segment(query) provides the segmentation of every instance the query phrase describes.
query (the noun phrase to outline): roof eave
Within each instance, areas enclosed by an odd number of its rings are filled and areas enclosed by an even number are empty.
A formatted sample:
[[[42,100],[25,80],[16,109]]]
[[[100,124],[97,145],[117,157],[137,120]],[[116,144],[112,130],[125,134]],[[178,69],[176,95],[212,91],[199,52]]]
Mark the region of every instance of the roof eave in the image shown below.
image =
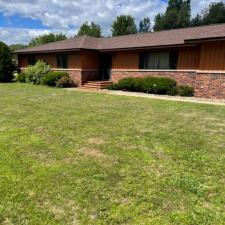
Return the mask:
[[[189,39],[184,40],[186,44],[187,43],[198,44],[204,42],[218,41],[222,41],[225,40],[225,37],[213,37],[209,38],[203,38]]]
[[[185,47],[192,47],[197,45],[192,43],[188,43],[186,44],[180,44],[170,45],[166,45],[150,46],[138,47],[122,48],[105,49],[99,49],[100,52],[106,52],[121,51],[138,50],[147,50],[164,49],[174,48]]]

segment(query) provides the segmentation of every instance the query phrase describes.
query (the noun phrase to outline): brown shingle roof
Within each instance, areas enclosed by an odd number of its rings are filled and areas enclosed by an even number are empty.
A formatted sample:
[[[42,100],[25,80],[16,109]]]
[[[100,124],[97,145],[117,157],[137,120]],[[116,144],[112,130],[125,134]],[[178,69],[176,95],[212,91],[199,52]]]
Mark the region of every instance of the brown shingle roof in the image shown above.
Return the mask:
[[[95,38],[86,36],[74,38],[70,39],[47,44],[21,50],[16,51],[16,53],[43,52],[54,51],[68,51],[78,49],[104,50],[110,50],[125,49],[134,48],[155,47],[177,45],[184,45],[188,41],[203,39],[214,38],[225,38],[225,23],[223,24],[211,25],[198,27],[169,30],[164,31],[141,34],[129,35],[107,38]]]

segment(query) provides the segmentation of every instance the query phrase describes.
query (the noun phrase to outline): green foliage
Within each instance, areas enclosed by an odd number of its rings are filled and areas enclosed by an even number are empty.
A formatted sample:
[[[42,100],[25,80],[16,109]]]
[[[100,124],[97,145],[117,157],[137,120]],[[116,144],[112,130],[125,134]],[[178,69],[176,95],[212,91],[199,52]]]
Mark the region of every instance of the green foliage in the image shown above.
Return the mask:
[[[56,86],[57,87],[63,88],[74,87],[78,85],[76,84],[75,83],[71,78],[67,76],[64,76],[62,77],[57,81]]]
[[[26,79],[27,77],[25,72],[22,72],[18,74],[16,78],[17,82],[24,83],[26,82]]]
[[[66,35],[61,33],[59,34],[50,33],[48,34],[40,35],[40,36],[33,38],[29,44],[29,47],[33,47],[35,46],[44,44],[58,41],[67,39]]]
[[[144,33],[151,32],[151,22],[149,17],[144,17],[146,18],[142,18],[144,19],[140,21],[139,26],[139,33]]]
[[[51,67],[44,62],[42,61],[37,61],[35,65],[27,67],[25,71],[27,77],[26,78],[26,82],[28,83],[37,84],[41,84],[42,80],[50,71]]]
[[[165,13],[163,14],[159,14],[155,17],[155,21],[154,30],[155,31],[165,30],[178,28],[189,27],[190,25],[191,11],[190,0],[169,0],[168,5],[168,6]]]
[[[0,82],[8,82],[12,81],[13,77],[13,73],[16,68],[16,67],[13,62],[12,58],[12,54],[9,48],[5,43],[1,42],[0,43]]]
[[[173,95],[171,96],[177,95],[189,97],[194,96],[194,89],[193,87],[185,86],[176,86],[176,81],[172,79],[164,77],[146,77],[144,78],[125,78],[118,81],[120,82],[111,85],[107,87],[107,89],[112,90],[121,90],[135,92],[141,92],[154,94],[169,95]]]
[[[44,76],[42,80],[42,84],[45,85],[55,87],[58,80],[62,77],[69,77],[68,73],[59,71],[53,71],[55,72],[50,72]]]
[[[9,47],[11,51],[15,51],[21,49],[27,48],[29,46],[22,44],[13,44],[9,46]]]
[[[219,2],[215,3],[209,4],[211,5],[200,14],[202,15],[197,14],[197,16],[192,19],[191,24],[193,26],[205,25],[221,23],[225,23],[225,3],[223,2]]]
[[[202,24],[202,19],[201,15],[197,14],[196,17],[194,17],[191,21],[191,26],[193,27],[197,26],[201,26]]]
[[[209,6],[208,10],[204,13],[203,12],[202,23],[204,25],[219,23],[224,23],[225,21],[225,3],[223,2],[219,2],[217,3],[213,3]]]
[[[113,84],[112,84],[108,86],[107,87],[108,90],[121,90],[120,85],[117,83]]]
[[[108,89],[113,90],[124,90],[129,91],[140,92],[156,94],[168,94],[173,93],[172,90],[173,89],[176,87],[176,81],[172,79],[163,77],[146,77],[144,78],[126,78],[122,79],[116,84],[109,86]]]
[[[184,96],[189,97],[194,96],[194,88],[189,86],[178,86],[177,89],[177,94],[181,96]]]
[[[136,34],[137,32],[137,27],[135,23],[135,21],[133,17],[129,15],[121,15],[120,17],[119,15],[113,23],[111,28],[112,34],[112,36],[116,36],[132,34]]]
[[[102,31],[100,25],[96,24],[93,21],[89,26],[88,22],[86,22],[83,24],[82,25],[79,30],[77,36],[81,36],[85,35],[100,38],[98,37],[102,37]]]

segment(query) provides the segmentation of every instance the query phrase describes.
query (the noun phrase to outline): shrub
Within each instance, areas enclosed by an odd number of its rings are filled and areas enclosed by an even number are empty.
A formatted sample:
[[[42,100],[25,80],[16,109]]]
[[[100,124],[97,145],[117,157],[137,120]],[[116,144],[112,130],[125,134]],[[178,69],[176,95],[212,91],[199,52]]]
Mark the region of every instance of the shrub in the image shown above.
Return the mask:
[[[47,73],[49,73],[51,68],[50,67],[50,66],[46,64],[46,63],[42,61],[38,61],[34,66],[29,66],[25,71],[27,77],[26,78],[26,82],[28,83],[37,84],[41,84],[43,77],[47,75]]]
[[[116,84],[114,84],[108,87],[108,89],[113,90],[123,90],[141,92],[157,94],[175,94],[176,82],[175,80],[169,78],[159,77],[148,77],[144,78],[125,78],[121,80]]]
[[[141,82],[142,82],[142,85],[141,85],[143,92],[155,94],[163,94],[161,95],[169,94],[174,87],[176,87],[176,81],[172,79],[163,77],[145,77],[147,78],[143,78]]]
[[[77,86],[71,78],[67,76],[64,76],[62,77],[57,81],[56,86],[62,88],[74,87]]]
[[[49,86],[55,87],[58,80],[63,77],[69,77],[68,73],[59,71],[53,71],[55,72],[50,72],[45,76],[44,76],[42,80],[42,84]]]
[[[187,97],[191,97],[194,96],[194,88],[189,86],[179,86],[178,85],[177,90],[178,95]]]
[[[26,77],[27,77],[25,72],[22,72],[18,74],[16,78],[17,82],[25,83],[26,81]]]
[[[13,73],[16,68],[16,67],[13,62],[12,58],[12,54],[8,46],[2,42],[0,42],[0,82],[11,82],[14,77]]]
[[[118,83],[117,83],[107,86],[107,89],[110,90],[120,90],[120,87]]]

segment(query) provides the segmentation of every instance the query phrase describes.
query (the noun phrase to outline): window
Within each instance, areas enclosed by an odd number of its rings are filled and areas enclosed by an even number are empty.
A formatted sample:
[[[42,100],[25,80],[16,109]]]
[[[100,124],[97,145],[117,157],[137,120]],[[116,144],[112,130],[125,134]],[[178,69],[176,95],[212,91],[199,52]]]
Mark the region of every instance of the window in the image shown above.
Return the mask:
[[[159,52],[145,53],[141,53],[140,56],[140,69],[176,69],[177,65],[177,51],[173,51],[171,52]]]
[[[68,68],[68,55],[64,54],[59,54],[61,55],[57,55],[57,67],[60,68]]]
[[[32,55],[28,57],[28,65],[35,65],[36,61],[36,56],[34,55]]]

